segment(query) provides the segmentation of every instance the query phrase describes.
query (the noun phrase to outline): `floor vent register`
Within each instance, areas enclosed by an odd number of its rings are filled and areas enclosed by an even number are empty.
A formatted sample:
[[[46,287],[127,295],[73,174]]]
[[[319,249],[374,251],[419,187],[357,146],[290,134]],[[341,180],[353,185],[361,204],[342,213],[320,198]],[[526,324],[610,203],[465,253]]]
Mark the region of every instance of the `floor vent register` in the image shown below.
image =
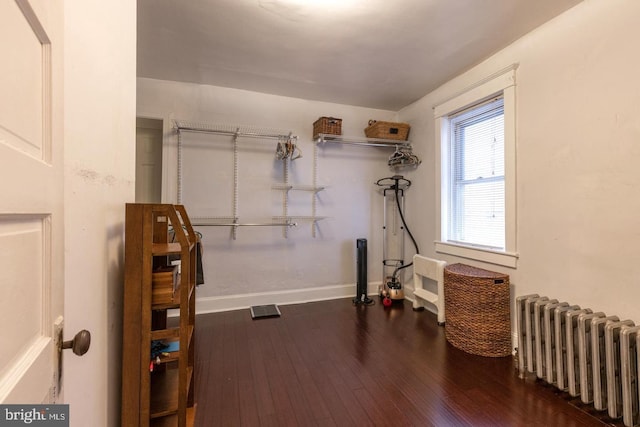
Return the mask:
[[[279,309],[277,305],[272,304],[272,305],[251,306],[250,308],[252,319],[264,318],[279,317],[281,314]]]

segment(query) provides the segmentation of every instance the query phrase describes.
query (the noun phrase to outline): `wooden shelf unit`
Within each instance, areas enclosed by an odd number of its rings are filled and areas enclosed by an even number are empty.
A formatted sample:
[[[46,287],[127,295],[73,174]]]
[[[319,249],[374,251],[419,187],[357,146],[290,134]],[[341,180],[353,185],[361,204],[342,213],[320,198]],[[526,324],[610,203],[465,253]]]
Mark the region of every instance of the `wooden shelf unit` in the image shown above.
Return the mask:
[[[126,205],[125,240],[125,262],[122,388],[122,425],[128,427],[171,426],[182,427],[193,426],[195,410],[194,390],[196,251],[197,237],[183,205],[130,203]],[[170,266],[169,257],[180,259],[180,273],[177,277],[178,282],[172,298],[162,303],[154,303],[152,292],[153,271]],[[152,342],[158,340],[166,342],[178,342],[179,349],[151,358]],[[167,326],[167,310],[173,310],[179,314],[178,326],[172,327]],[[170,242],[170,231],[173,236]]]

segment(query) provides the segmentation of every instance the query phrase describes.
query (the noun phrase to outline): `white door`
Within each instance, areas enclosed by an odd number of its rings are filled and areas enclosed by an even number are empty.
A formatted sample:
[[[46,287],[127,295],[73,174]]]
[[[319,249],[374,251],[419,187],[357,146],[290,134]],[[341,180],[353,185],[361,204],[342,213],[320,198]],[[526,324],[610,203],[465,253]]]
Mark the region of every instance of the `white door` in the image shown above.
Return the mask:
[[[162,168],[162,128],[163,124],[162,120],[149,119],[143,118],[137,118],[136,135],[136,158],[135,201],[139,203],[161,203]]]
[[[61,1],[43,0],[0,0],[0,124],[0,326],[0,403],[51,403],[58,399],[54,324],[62,322],[64,285],[63,230],[63,153],[62,149],[63,119],[62,69],[63,5]]]

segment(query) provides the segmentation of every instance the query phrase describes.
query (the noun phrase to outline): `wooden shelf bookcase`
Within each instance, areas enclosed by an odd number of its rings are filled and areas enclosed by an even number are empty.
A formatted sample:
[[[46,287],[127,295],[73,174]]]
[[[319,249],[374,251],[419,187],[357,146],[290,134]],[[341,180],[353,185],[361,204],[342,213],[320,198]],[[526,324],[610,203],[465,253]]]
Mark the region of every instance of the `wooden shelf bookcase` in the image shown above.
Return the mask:
[[[192,426],[195,414],[194,389],[194,352],[196,252],[197,237],[183,205],[130,203],[126,205],[125,234],[125,260],[123,334],[122,397],[122,425],[127,427],[170,426],[184,427]],[[179,274],[173,283],[169,282],[169,296],[158,300],[154,295],[154,272],[171,270],[172,260],[179,260]],[[158,355],[152,356],[152,344],[175,344]],[[168,322],[168,310],[178,314],[177,326],[173,326],[175,322]]]

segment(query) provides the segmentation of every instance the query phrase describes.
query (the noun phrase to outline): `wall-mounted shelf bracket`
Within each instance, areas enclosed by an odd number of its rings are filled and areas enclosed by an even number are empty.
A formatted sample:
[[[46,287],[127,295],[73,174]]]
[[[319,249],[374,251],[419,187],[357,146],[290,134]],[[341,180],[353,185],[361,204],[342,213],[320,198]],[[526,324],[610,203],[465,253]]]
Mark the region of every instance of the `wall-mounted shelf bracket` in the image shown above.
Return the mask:
[[[273,219],[275,221],[303,221],[307,222],[307,221],[311,222],[312,230],[312,237],[315,238],[316,236],[316,232],[317,222],[321,220],[328,218],[324,216],[274,216]]]

